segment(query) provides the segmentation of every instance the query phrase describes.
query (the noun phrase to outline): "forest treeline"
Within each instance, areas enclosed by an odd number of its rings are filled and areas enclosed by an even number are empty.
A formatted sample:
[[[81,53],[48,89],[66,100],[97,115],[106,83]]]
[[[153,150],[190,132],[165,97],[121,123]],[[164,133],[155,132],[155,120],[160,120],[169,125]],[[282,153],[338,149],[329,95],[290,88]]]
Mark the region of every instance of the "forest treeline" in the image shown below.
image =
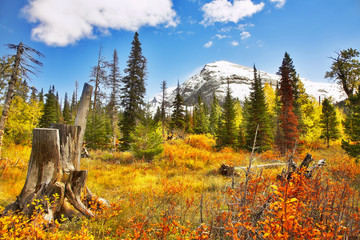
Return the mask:
[[[332,141],[338,140],[347,153],[354,157],[360,157],[360,73],[359,52],[355,49],[350,48],[336,53],[329,71],[325,73],[325,78],[336,81],[348,97],[344,102],[334,104],[334,99],[315,99],[307,94],[290,56],[286,51],[277,73],[281,78],[276,86],[262,83],[262,77],[254,65],[254,75],[250,90],[250,94],[243,103],[233,97],[229,84],[225,97],[221,103],[215,93],[210,106],[203,102],[200,96],[195,106],[186,106],[178,84],[174,101],[168,105],[167,86],[166,80],[161,83],[162,102],[154,114],[150,110],[150,105],[144,100],[146,89],[147,61],[143,55],[138,33],[135,33],[126,67],[122,72],[119,67],[119,60],[115,49],[111,60],[105,60],[100,49],[96,65],[91,68],[89,81],[94,87],[85,136],[86,146],[95,149],[131,150],[136,157],[149,159],[162,151],[162,142],[167,137],[182,137],[186,134],[210,134],[215,136],[217,148],[230,147],[236,149],[249,150],[253,144],[256,131],[258,127],[256,144],[259,151],[275,149],[284,154],[298,145],[323,141],[329,146]],[[49,127],[51,123],[74,124],[80,92],[77,81],[71,97],[66,93],[64,97],[60,97],[55,86],[51,86],[46,93],[28,85],[27,76],[29,64],[16,66],[16,61],[34,60],[31,54],[25,54],[27,50],[22,43],[11,48],[17,50],[17,54],[0,58],[0,94],[3,117],[11,82],[14,87],[8,112],[5,112],[6,122],[4,133],[4,143],[8,145],[15,144],[30,144],[32,129],[38,127]]]

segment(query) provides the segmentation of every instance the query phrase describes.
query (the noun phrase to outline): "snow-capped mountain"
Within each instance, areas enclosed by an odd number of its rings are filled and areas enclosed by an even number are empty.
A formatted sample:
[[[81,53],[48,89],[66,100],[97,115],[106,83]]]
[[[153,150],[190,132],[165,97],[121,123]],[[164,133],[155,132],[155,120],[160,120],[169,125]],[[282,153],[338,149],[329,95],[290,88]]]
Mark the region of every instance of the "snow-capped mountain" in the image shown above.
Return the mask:
[[[242,101],[249,96],[251,83],[253,81],[254,75],[253,68],[243,66],[225,61],[218,61],[204,65],[200,73],[196,74],[180,85],[180,91],[187,106],[193,106],[197,101],[198,96],[200,95],[203,101],[209,104],[212,100],[214,93],[221,102],[225,97],[228,81],[232,92],[232,96]],[[314,82],[304,78],[300,78],[304,85],[306,92],[317,99],[321,97],[322,100],[326,97],[331,97],[336,101],[340,101],[345,99],[345,93],[340,89],[338,85],[334,83]],[[270,83],[274,88],[280,79],[279,75],[271,74],[258,70],[263,83]],[[174,100],[176,93],[176,87],[167,89],[166,99],[169,107]],[[154,110],[161,105],[162,93],[158,93],[151,102]]]

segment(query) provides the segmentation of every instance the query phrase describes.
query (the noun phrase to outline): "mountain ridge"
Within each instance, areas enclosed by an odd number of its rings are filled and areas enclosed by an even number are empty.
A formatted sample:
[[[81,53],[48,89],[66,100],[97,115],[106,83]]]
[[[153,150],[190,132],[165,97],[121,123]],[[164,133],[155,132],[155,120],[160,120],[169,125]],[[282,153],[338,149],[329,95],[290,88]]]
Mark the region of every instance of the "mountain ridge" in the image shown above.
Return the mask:
[[[242,102],[249,96],[251,83],[254,77],[253,68],[248,67],[222,60],[206,64],[204,66],[200,72],[190,77],[190,78],[180,85],[180,92],[182,95],[187,106],[192,106],[196,104],[198,96],[200,95],[203,101],[209,105],[212,100],[214,93],[221,102],[225,97],[228,81],[232,92],[232,96],[239,99]],[[318,99],[322,99],[331,97],[337,102],[345,99],[346,97],[337,84],[333,83],[313,82],[305,78],[300,78],[304,86],[306,93]],[[280,81],[280,76],[260,70],[258,70],[263,83],[263,84],[268,83],[275,88],[276,83]],[[167,88],[167,107],[170,107],[175,98],[176,92],[176,87]],[[153,99],[151,103],[154,110],[161,105],[162,93],[158,93]]]

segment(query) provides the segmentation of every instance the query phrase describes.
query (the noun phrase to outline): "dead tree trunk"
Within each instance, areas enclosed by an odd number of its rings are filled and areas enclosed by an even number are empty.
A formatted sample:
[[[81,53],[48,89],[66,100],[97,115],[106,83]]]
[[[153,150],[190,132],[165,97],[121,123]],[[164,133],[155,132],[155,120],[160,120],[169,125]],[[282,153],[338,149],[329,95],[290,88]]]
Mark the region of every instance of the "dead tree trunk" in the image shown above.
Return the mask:
[[[37,129],[33,129],[33,142],[31,155],[25,184],[20,194],[17,198],[15,202],[6,207],[4,214],[11,212],[22,212],[28,215],[33,214],[35,209],[33,202],[39,200],[38,204],[43,204],[43,214],[46,220],[50,222],[63,214],[66,217],[71,218],[75,216],[84,216],[91,217],[95,215],[88,207],[87,201],[94,200],[101,204],[107,204],[106,200],[94,196],[89,189],[85,186],[88,172],[79,170],[80,167],[79,160],[81,153],[81,147],[80,143],[82,130],[81,126],[73,126],[58,124],[52,124],[53,128]]]
[[[299,166],[293,161],[293,155],[290,156],[288,163],[287,170],[283,169],[283,170],[281,174],[276,177],[280,180],[290,179],[293,173],[302,171],[303,169],[303,174],[308,178],[310,178],[315,170],[320,167],[324,165],[325,165],[325,159],[322,159],[309,168],[311,162],[314,161],[311,154],[309,153],[308,152],[304,159]]]
[[[75,125],[80,126],[81,130],[79,135],[78,148],[80,149],[80,153],[78,156],[77,162],[74,165],[77,170],[81,169],[80,168],[81,151],[83,144],[84,137],[86,128],[87,117],[89,112],[91,99],[91,96],[93,88],[92,86],[86,83],[85,82],[84,86],[80,101],[77,115],[75,121]]]

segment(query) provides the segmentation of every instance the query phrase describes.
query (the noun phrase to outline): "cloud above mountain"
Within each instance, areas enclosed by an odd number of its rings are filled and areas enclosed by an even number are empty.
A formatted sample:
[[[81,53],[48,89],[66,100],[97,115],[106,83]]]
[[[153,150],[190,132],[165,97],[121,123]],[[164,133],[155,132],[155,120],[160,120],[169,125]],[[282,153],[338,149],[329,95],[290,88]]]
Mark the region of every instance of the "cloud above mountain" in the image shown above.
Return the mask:
[[[136,31],[143,26],[154,26],[163,25],[166,27],[175,26],[180,22],[175,11],[171,0],[138,0],[134,1],[122,0],[46,0],[30,0],[28,5],[23,8],[22,11],[27,20],[36,25],[32,30],[32,39],[43,42],[51,46],[65,46],[74,43],[83,38],[93,38],[97,36],[97,32],[104,34],[108,34],[110,29]]]
[[[232,1],[224,0],[214,0],[202,6],[201,10],[203,11],[203,18],[202,24],[206,25],[210,25],[216,22],[232,22],[236,23],[240,20],[244,19],[246,17],[250,17],[256,13],[261,11],[264,7],[265,4],[263,2],[256,4],[250,0],[236,0]]]
[[[270,0],[270,2],[277,4],[275,6],[278,8],[282,8],[284,5],[286,1],[287,0]]]

